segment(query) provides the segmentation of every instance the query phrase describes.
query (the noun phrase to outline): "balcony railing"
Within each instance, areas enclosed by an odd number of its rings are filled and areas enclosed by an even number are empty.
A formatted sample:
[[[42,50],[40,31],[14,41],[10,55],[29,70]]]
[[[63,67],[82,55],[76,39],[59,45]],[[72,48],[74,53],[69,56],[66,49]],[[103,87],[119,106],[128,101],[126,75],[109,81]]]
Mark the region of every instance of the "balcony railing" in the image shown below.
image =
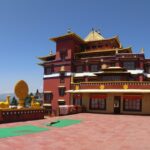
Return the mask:
[[[87,82],[73,83],[71,84],[71,88],[75,90],[78,85],[79,90],[80,89],[99,89],[101,85],[102,87],[102,84],[104,88],[107,89],[123,89],[125,85],[127,87],[125,88],[134,89],[150,89],[150,81],[141,81],[143,82],[137,81],[104,81],[100,82]]]

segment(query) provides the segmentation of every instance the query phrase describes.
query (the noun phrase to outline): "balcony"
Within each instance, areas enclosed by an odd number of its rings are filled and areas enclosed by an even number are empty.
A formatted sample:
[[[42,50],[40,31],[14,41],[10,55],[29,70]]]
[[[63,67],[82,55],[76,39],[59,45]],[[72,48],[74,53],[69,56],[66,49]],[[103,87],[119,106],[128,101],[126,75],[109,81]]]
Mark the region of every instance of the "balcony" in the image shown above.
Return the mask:
[[[150,81],[141,81],[143,82],[137,81],[103,81],[101,82],[87,82],[73,83],[71,84],[71,88],[72,90],[76,90],[77,88],[80,89],[102,89],[100,88],[109,89],[150,89]]]

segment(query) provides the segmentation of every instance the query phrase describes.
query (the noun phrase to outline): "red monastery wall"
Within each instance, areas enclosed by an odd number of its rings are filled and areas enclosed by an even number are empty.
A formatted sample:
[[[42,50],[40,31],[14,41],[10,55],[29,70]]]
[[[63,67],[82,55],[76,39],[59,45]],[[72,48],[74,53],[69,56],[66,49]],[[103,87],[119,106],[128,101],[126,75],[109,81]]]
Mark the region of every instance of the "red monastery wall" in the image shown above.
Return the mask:
[[[58,99],[63,99],[65,100],[67,105],[69,105],[69,101],[70,97],[68,93],[67,93],[63,96],[59,96],[59,86],[63,85],[61,84],[60,83],[60,79],[58,78],[46,78],[48,79],[44,79],[43,85],[44,89],[42,90],[47,91],[52,91],[53,96],[52,101],[52,105],[55,110],[58,106]],[[66,90],[69,90],[70,88],[70,77],[65,77],[65,84],[64,84],[66,88]]]

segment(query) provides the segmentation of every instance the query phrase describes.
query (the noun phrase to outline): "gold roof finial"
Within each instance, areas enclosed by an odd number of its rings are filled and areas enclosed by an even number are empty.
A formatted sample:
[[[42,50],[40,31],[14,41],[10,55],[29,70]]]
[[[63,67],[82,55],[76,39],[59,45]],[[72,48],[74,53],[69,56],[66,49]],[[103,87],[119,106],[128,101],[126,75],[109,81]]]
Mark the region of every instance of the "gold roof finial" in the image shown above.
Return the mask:
[[[50,55],[52,55],[52,50],[50,50]]]
[[[101,35],[101,30],[99,29],[97,29],[96,32]]]
[[[140,53],[143,54],[144,54],[144,48],[141,48]]]
[[[70,26],[67,30],[68,35],[70,32],[71,34],[71,30]]]
[[[84,40],[87,42],[92,41],[97,41],[105,39],[104,38],[100,33],[99,31],[94,29],[93,27],[92,30],[87,36]]]

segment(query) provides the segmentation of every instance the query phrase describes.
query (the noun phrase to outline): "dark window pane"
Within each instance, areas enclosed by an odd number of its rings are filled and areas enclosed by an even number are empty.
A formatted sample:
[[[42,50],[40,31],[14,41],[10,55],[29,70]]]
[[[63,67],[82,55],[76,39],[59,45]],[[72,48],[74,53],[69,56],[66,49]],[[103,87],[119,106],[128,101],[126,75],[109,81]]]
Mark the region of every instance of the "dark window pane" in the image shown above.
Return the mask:
[[[44,93],[44,103],[51,103],[52,97],[52,93]]]
[[[123,67],[130,70],[135,69],[135,62],[129,62],[131,61],[127,62],[123,62]]]
[[[65,87],[61,87],[60,89],[59,87],[59,96],[64,96],[65,94]]]
[[[131,100],[127,99],[124,99],[124,104],[123,108],[124,106],[124,111],[141,111],[141,104],[142,100],[140,99],[129,99]]]

